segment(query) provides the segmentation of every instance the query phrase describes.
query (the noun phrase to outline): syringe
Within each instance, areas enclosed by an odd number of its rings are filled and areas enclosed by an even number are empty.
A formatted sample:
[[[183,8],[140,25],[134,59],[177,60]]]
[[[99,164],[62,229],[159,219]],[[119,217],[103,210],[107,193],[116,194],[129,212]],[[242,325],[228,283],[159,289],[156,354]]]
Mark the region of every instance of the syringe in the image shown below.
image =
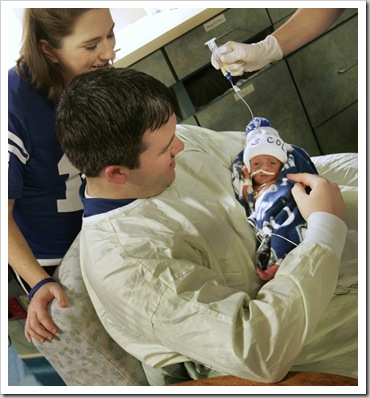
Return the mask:
[[[219,65],[222,72],[224,76],[228,79],[235,91],[239,91],[240,89],[236,86],[234,86],[231,75],[231,73],[226,69],[221,60],[221,56],[219,52],[218,48],[215,42],[216,38],[212,38],[212,39],[206,42],[205,45],[207,45],[212,53],[212,54],[216,60]]]
[[[212,39],[203,44],[208,46],[214,57],[219,65],[221,70],[223,74],[227,79],[230,83],[235,92],[245,105],[246,105],[250,112],[252,119],[254,118],[253,113],[247,102],[246,102],[240,94],[239,91],[241,91],[240,88],[233,83],[231,74],[223,64],[221,60],[221,56],[218,48],[215,42],[216,38],[212,38]]]

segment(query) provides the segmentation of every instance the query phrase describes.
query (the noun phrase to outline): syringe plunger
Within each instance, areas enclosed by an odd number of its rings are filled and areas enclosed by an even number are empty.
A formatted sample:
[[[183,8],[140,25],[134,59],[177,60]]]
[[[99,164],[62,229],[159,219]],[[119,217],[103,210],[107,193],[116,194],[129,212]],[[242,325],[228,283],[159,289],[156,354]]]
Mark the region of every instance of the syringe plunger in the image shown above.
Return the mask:
[[[206,42],[205,45],[207,45],[212,53],[212,54],[216,60],[219,65],[222,72],[224,76],[227,76],[228,71],[227,70],[224,66],[221,60],[221,57],[217,46],[215,41],[216,39],[217,38],[212,38],[212,39]]]

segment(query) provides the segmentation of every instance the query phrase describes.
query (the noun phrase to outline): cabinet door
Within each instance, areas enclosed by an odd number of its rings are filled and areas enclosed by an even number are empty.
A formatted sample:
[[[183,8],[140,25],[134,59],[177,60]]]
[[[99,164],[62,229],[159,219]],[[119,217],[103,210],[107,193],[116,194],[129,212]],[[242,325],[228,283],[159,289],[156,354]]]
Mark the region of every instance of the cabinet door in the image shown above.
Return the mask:
[[[315,130],[316,135],[320,144],[320,147],[324,154],[347,152],[358,152],[358,104],[357,102],[344,110],[334,117],[326,122]],[[362,134],[367,134],[364,130]]]
[[[356,15],[330,31],[326,34],[288,58],[288,62],[313,128],[317,127],[336,114],[357,101],[358,79],[357,67],[358,19]]]
[[[282,60],[248,79],[241,87],[241,95],[251,108],[255,116],[259,116],[267,118],[274,128],[278,130],[282,138],[288,143],[294,144],[304,148],[312,156],[320,154],[315,138],[304,111],[295,87],[293,83],[285,61]],[[216,131],[229,130],[244,131],[251,118],[249,110],[232,89],[227,93],[196,114],[200,125]]]
[[[192,125],[198,126],[198,124],[194,116],[192,116],[179,122],[179,124],[183,124]]]
[[[296,8],[267,8],[268,12],[271,19],[271,22],[274,24],[289,16],[295,12],[296,10]]]
[[[129,67],[145,73],[154,77],[158,79],[168,87],[175,83],[175,79],[160,49],[141,60]]]
[[[237,9],[231,8],[207,22],[199,26],[165,46],[165,50],[174,69],[179,79],[181,79],[202,67],[210,63],[211,53],[208,47],[203,44],[213,38],[221,38],[216,42],[219,46],[230,40],[240,42],[244,42],[269,27],[271,23],[266,9],[253,9],[247,8]]]

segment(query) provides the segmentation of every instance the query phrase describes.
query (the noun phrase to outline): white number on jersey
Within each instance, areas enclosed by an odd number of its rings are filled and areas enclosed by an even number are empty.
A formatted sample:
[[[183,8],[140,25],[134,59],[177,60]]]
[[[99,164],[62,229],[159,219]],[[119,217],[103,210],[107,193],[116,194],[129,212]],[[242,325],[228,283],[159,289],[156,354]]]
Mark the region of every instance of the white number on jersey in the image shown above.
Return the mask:
[[[79,174],[79,170],[74,167],[69,161],[65,155],[63,156],[58,164],[59,175],[63,175],[68,174],[68,178],[66,182],[66,198],[58,200],[57,201],[58,212],[69,212],[81,210],[83,206],[79,196],[79,190],[81,183],[81,178]]]

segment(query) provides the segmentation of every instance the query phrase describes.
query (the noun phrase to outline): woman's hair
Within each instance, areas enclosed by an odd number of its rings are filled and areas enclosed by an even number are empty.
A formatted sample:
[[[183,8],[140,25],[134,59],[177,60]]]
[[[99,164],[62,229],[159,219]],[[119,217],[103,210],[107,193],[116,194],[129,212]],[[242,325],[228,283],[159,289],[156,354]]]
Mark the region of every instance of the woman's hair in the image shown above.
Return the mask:
[[[118,165],[133,169],[140,167],[139,156],[146,149],[143,140],[144,133],[148,130],[153,131],[158,129],[168,121],[178,108],[176,97],[172,90],[168,88],[158,80],[144,73],[128,68],[111,68],[78,75],[68,85],[62,95],[56,110],[56,132],[63,151],[74,166],[84,173],[88,177],[97,177],[104,167],[111,165]]]
[[[63,39],[67,36],[73,33],[76,21],[85,13],[92,9],[86,8],[28,8],[24,9],[23,22],[22,44],[19,57],[16,63],[16,70],[19,76],[23,79],[30,80],[31,84],[38,90],[46,95],[52,102],[57,102],[65,86],[65,84],[59,64],[54,63],[44,54],[40,45],[40,40],[44,40],[52,47],[56,49],[61,48]]]

